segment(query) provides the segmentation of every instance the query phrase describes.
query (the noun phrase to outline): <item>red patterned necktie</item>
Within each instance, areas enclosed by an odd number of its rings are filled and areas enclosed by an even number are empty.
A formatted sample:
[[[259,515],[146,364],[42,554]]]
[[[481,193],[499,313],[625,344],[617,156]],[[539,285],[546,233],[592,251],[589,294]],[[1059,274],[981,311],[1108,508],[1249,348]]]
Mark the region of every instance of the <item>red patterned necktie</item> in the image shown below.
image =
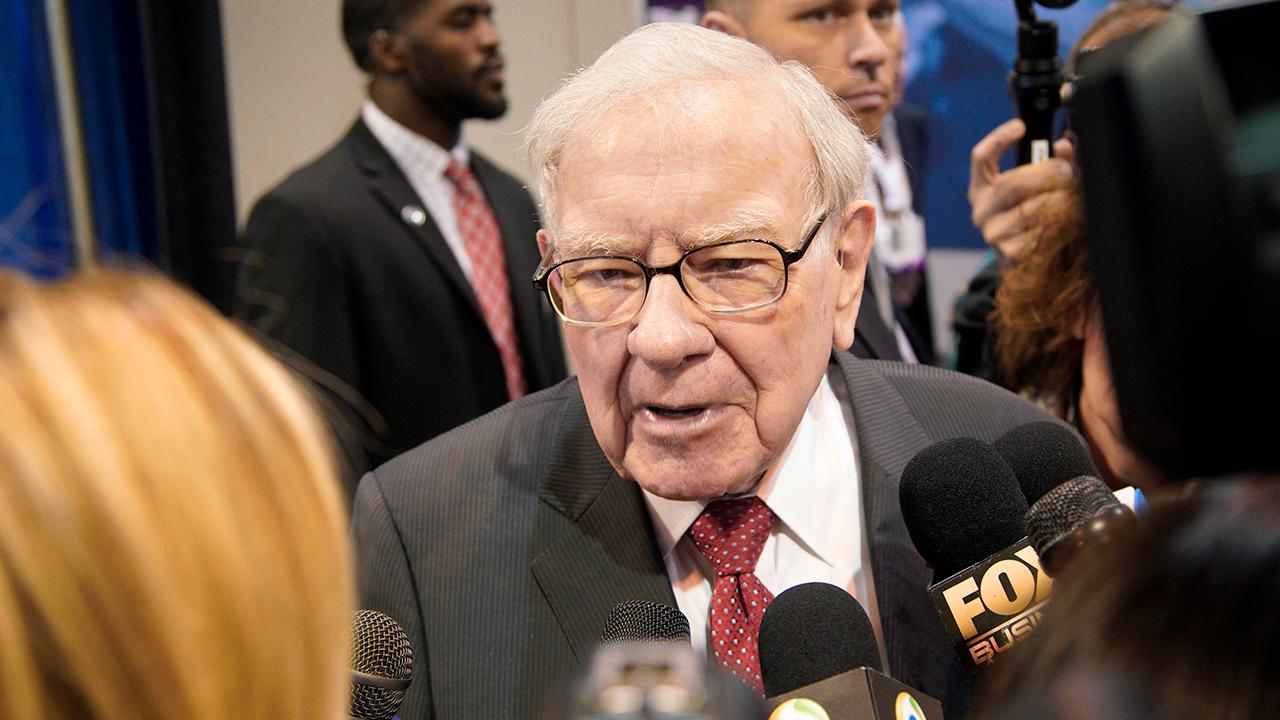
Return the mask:
[[[470,169],[451,159],[444,174],[454,185],[454,207],[458,226],[472,270],[472,285],[487,326],[496,345],[502,362],[509,397],[514,400],[526,394],[525,379],[512,312],[503,245],[495,217]]]
[[[758,649],[758,631],[765,609],[774,596],[753,572],[773,525],[774,513],[757,497],[711,502],[688,530],[689,538],[712,565],[716,573],[708,616],[709,638],[716,660],[763,695]]]

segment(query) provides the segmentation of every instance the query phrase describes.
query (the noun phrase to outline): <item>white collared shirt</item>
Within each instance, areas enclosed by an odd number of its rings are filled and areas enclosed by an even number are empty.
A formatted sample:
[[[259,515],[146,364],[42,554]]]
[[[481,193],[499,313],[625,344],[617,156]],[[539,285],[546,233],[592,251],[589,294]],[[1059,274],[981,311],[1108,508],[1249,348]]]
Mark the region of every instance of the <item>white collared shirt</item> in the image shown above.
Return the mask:
[[[882,649],[883,641],[874,600],[862,509],[859,474],[853,442],[841,405],[824,375],[788,447],[754,491],[777,516],[754,573],[775,596],[801,583],[820,581],[846,588],[867,610]],[[679,609],[689,618],[694,648],[705,653],[707,618],[715,572],[685,533],[706,506],[704,502],[671,500],[643,492]]]
[[[454,207],[454,184],[443,175],[450,159],[469,167],[469,149],[463,140],[449,151],[398,123],[387,115],[370,100],[365,100],[361,109],[362,120],[404,174],[442,235],[468,280],[472,281],[472,268],[457,222]]]

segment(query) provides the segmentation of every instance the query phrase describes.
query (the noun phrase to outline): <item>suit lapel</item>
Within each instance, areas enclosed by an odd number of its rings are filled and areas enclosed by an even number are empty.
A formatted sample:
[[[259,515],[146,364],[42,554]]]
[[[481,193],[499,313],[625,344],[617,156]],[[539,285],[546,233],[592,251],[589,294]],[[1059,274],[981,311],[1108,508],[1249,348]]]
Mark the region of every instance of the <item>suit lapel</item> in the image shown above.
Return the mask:
[[[627,600],[651,600],[676,606],[640,490],[635,484],[616,475],[594,439],[580,394],[575,394],[567,406],[547,476],[539,494],[544,507],[538,514],[532,572],[575,656],[583,660],[592,653],[611,608]]]
[[[915,452],[929,444],[929,437],[899,393],[876,369],[877,363],[858,359],[846,353],[835,353],[836,358],[847,384],[859,454],[859,466],[866,533],[869,542],[875,595],[892,675],[905,683],[914,676],[914,669],[923,666],[916,656],[928,650],[912,640],[921,636],[908,625],[919,622],[933,624],[933,612],[923,589],[930,581],[929,571],[916,552],[902,520],[898,489],[902,471]]]
[[[369,178],[372,191],[438,267],[442,274],[465,298],[478,315],[481,311],[470,284],[435,222],[425,210],[422,201],[394,161],[362,121],[357,121],[348,136],[362,170]],[[414,208],[423,212],[420,225],[407,217]]]

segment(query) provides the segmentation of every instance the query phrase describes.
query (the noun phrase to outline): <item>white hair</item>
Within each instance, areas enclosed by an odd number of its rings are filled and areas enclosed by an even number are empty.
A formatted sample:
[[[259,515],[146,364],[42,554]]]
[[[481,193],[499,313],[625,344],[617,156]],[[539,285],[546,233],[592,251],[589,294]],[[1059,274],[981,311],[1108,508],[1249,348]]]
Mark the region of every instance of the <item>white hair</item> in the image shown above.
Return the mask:
[[[629,101],[644,100],[662,111],[656,115],[678,125],[678,103],[661,104],[676,91],[741,83],[760,89],[754,106],[760,113],[781,113],[796,122],[814,150],[814,161],[803,179],[813,221],[826,212],[838,216],[850,201],[863,197],[872,151],[863,132],[846,116],[838,99],[817,81],[806,66],[795,62],[781,62],[763,49],[743,39],[684,23],[655,23],[641,27],[613,45],[592,64],[566,80],[539,105],[525,131],[525,151],[539,189],[544,220],[553,230],[558,220],[556,202],[559,169],[568,146],[610,111]]]

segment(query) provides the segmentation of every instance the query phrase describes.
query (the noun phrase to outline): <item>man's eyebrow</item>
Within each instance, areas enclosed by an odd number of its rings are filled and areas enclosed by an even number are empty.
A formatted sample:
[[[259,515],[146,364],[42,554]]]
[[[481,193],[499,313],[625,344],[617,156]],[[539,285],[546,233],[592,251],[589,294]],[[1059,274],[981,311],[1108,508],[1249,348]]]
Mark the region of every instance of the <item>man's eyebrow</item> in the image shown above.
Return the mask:
[[[749,239],[779,240],[778,222],[771,214],[753,212],[743,212],[724,222],[697,225],[680,233],[673,242],[681,249],[686,250],[721,241]],[[552,249],[557,261],[581,257],[605,255],[621,255],[631,257],[641,257],[647,250],[649,244],[625,233],[600,232],[571,227],[567,227],[553,238]]]
[[[552,249],[558,261],[580,257],[604,255],[636,255],[639,249],[636,239],[626,234],[588,231],[569,228],[553,237]]]
[[[761,213],[744,213],[722,223],[700,225],[682,233],[676,239],[676,244],[683,249],[688,249],[723,241],[747,239],[779,240],[778,222],[772,216]]]

